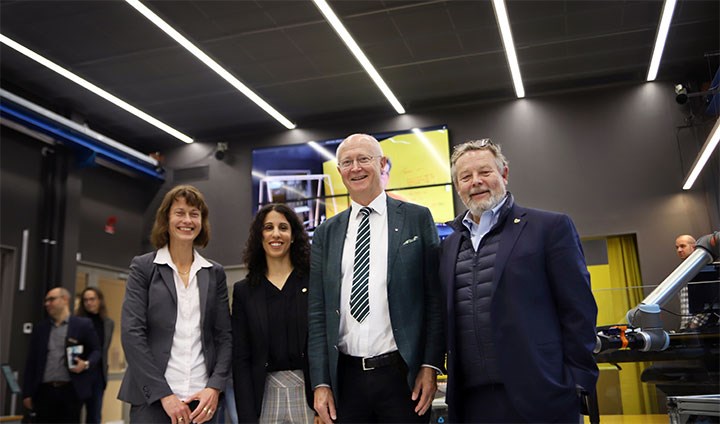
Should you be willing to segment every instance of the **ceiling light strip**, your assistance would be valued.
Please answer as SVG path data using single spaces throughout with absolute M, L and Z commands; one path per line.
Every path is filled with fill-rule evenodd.
M 132 114 L 154 126 L 186 143 L 193 143 L 192 138 L 175 129 L 115 96 L 68 70 L 60 66 L 0 33 L 0 42 L 48 68 L 88 90 Z
M 135 9 L 163 31 L 215 72 L 266 112 L 288 129 L 294 129 L 296 125 L 280 113 L 268 103 L 230 73 L 171 26 L 144 5 L 139 0 L 125 0 Z
M 394 108 L 398 114 L 404 114 L 405 110 L 401 104 L 395 96 L 363 52 L 325 0 L 313 0 L 315 4 L 340 37 L 375 83 L 386 98 Z
M 716 122 L 693 165 L 683 185 L 683 190 L 688 190 L 692 187 L 705 165 L 720 142 L 720 117 Z
M 654 48 L 647 77 L 647 81 L 653 81 L 656 79 L 659 67 L 666 41 L 673 15 L 676 3 L 676 0 L 665 0 L 659 27 L 655 42 Z
M 511 30 L 504 0 L 493 0 L 493 6 L 495 13 L 497 22 L 499 26 L 504 47 L 505 48 L 506 56 L 511 73 L 517 98 L 521 98 L 525 97 L 525 92 L 515 49 Z

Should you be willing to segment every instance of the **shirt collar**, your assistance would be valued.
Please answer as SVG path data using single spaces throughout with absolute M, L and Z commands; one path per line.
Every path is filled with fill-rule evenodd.
M 170 254 L 168 244 L 158 250 L 155 258 L 153 262 L 159 264 L 163 264 L 168 265 L 175 270 L 175 266 L 173 262 Z M 212 267 L 212 264 L 198 253 L 197 250 L 193 249 L 193 266 L 197 266 L 199 268 L 208 268 Z
M 490 215 L 490 218 L 494 218 L 505 203 L 506 203 L 508 196 L 506 195 L 497 205 L 490 210 L 484 211 L 482 215 L 486 215 L 486 214 Z M 472 218 L 471 210 L 467 210 L 462 222 L 471 232 L 474 226 L 480 224 L 476 224 Z
M 382 216 L 384 215 L 387 209 L 387 195 L 383 190 L 378 196 L 367 205 L 369 207 L 375 212 Z M 364 206 L 352 200 L 351 201 L 351 216 L 356 218 L 361 210 Z

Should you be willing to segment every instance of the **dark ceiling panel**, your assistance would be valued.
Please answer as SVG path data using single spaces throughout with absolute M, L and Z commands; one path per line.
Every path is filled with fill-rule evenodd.
M 123 1 L 4 1 L 0 2 L 0 31 L 196 139 L 211 140 L 262 128 L 274 131 L 282 127 Z M 249 0 L 245 1 L 205 0 L 155 0 L 144 3 L 297 125 L 343 114 L 396 113 L 310 0 Z M 461 102 L 507 98 L 514 92 L 491 1 L 457 1 L 331 0 L 332 7 L 408 111 Z M 661 1 L 512 0 L 507 5 L 527 94 L 588 88 L 597 84 L 642 82 L 646 75 L 662 6 Z M 91 128 L 146 152 L 178 145 L 179 141 L 4 46 L 0 47 L 0 83 L 4 87 L 61 114 L 84 120 Z M 716 0 L 679 0 L 658 77 L 672 81 L 709 80 L 718 68 L 720 2 Z

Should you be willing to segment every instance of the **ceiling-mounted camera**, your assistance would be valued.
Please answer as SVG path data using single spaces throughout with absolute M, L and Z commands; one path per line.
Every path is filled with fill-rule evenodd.
M 228 150 L 228 143 L 226 142 L 218 142 L 217 145 L 215 153 L 215 157 L 216 159 L 221 161 L 225 158 L 227 150 Z
M 676 98 L 676 102 L 681 105 L 684 104 L 688 101 L 688 97 L 687 90 L 682 84 L 676 84 L 675 87 Z

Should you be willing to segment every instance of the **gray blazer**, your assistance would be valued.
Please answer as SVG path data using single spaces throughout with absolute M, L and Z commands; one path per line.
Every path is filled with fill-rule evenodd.
M 177 297 L 172 270 L 168 265 L 153 263 L 156 251 L 134 258 L 131 263 L 122 312 L 121 339 L 128 366 L 117 398 L 134 405 L 150 404 L 173 393 L 164 376 L 169 358 L 175 330 Z M 201 339 L 205 363 L 209 379 L 207 386 L 223 392 L 230 374 L 232 349 L 230 316 L 225 272 L 221 265 L 213 262 L 213 268 L 202 268 L 197 274 L 200 301 L 202 334 Z
M 441 294 L 438 276 L 438 260 L 439 238 L 430 212 L 427 208 L 388 197 L 388 248 L 387 287 L 390 316 L 394 337 L 400 353 L 408 366 L 407 384 L 412 387 L 420 366 L 425 363 L 443 370 L 444 341 Z M 308 356 L 310 363 L 311 384 L 313 388 L 320 384 L 328 384 L 335 391 L 337 387 L 337 374 L 339 325 L 340 317 L 339 308 L 341 277 L 341 261 L 350 213 L 348 209 L 324 222 L 314 233 L 312 248 L 309 299 L 309 323 Z M 337 402 L 339 393 L 333 392 Z

